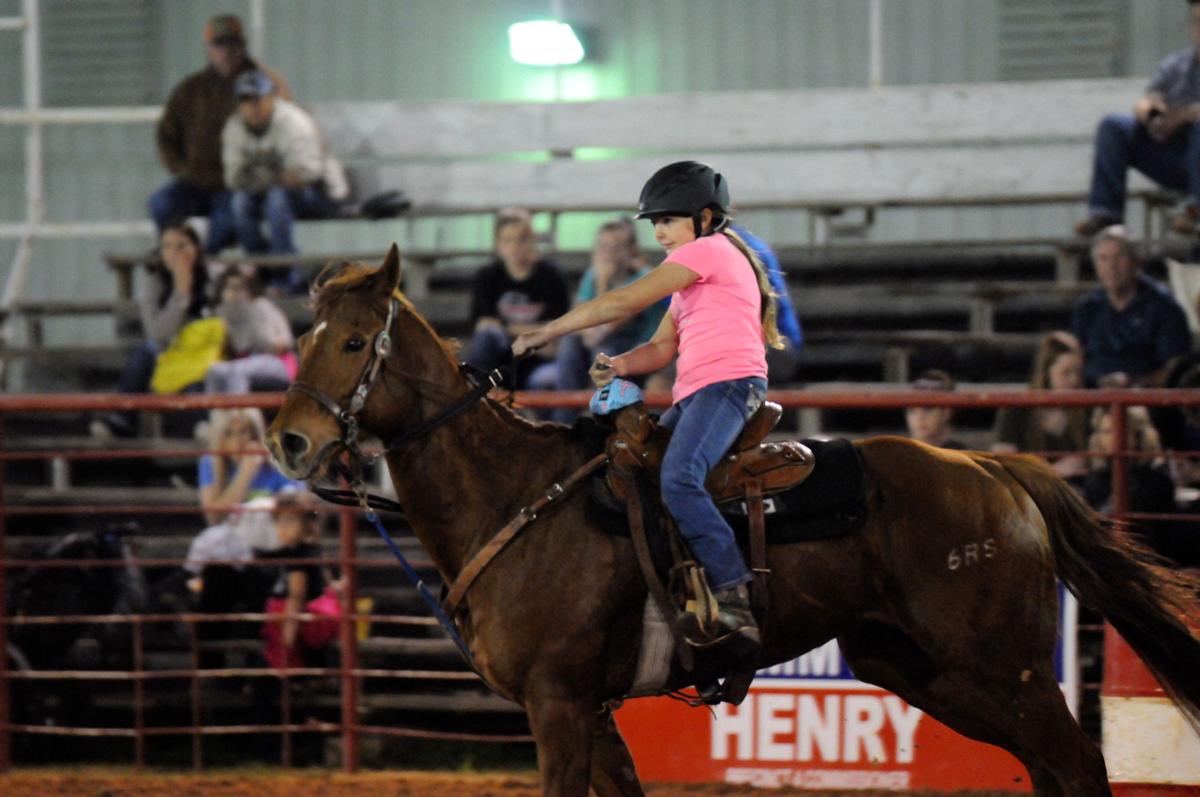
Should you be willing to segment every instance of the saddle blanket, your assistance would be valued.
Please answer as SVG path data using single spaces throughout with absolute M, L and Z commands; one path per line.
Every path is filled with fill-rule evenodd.
M 809 439 L 801 441 L 813 451 L 815 466 L 812 474 L 798 486 L 764 497 L 767 540 L 768 544 L 784 544 L 837 538 L 858 532 L 865 526 L 867 519 L 865 477 L 860 455 L 852 443 L 844 439 Z M 615 500 L 608 489 L 604 473 L 600 472 L 592 481 L 588 499 L 608 532 L 620 536 L 630 536 L 623 504 Z M 748 532 L 745 501 L 733 500 L 720 505 L 720 509 L 744 546 Z

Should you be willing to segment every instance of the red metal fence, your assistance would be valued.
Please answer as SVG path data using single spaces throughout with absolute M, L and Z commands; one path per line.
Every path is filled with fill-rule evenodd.
M 11 617 L 8 605 L 10 571 L 27 568 L 124 566 L 125 562 L 112 560 L 70 561 L 9 558 L 5 553 L 7 518 L 40 514 L 91 514 L 102 508 L 87 505 L 11 506 L 5 499 L 7 465 L 15 461 L 127 461 L 164 455 L 155 448 L 107 450 L 75 446 L 15 450 L 5 444 L 5 420 L 27 413 L 69 413 L 122 410 L 169 412 L 252 406 L 270 410 L 282 402 L 280 394 L 258 394 L 247 396 L 167 396 L 67 395 L 0 396 L 0 651 L 6 650 L 10 627 L 21 625 L 49 626 L 67 623 L 108 623 L 130 625 L 132 668 L 119 670 L 13 670 L 6 656 L 0 656 L 0 773 L 10 767 L 12 734 L 124 738 L 132 741 L 135 764 L 146 764 L 146 740 L 160 736 L 190 736 L 193 766 L 203 767 L 202 741 L 205 736 L 280 733 L 282 759 L 290 764 L 293 735 L 304 733 L 340 734 L 343 769 L 358 769 L 360 738 L 364 734 L 491 742 L 529 741 L 528 735 L 451 732 L 365 724 L 360 721 L 360 688 L 365 678 L 390 678 L 416 682 L 478 682 L 473 672 L 429 669 L 381 669 L 360 667 L 358 623 L 435 626 L 433 618 L 359 611 L 359 572 L 365 568 L 393 567 L 390 561 L 362 557 L 358 552 L 354 511 L 340 509 L 338 556 L 304 561 L 337 566 L 343 577 L 339 664 L 332 668 L 201 668 L 196 624 L 231 620 L 264 622 L 267 614 L 133 614 Z M 1200 391 L 1166 390 L 890 392 L 833 392 L 814 390 L 772 391 L 771 398 L 788 408 L 900 410 L 912 406 L 975 408 L 1047 406 L 1070 407 L 1111 407 L 1115 441 L 1125 441 L 1128 406 L 1200 406 Z M 132 688 L 133 721 L 130 728 L 46 726 L 32 723 L 16 724 L 10 718 L 10 693 L 31 682 L 64 679 L 129 682 Z M 201 687 L 204 680 L 227 678 L 278 680 L 281 722 L 273 724 L 217 725 L 201 722 Z M 337 677 L 341 693 L 338 722 L 297 722 L 292 715 L 290 679 L 313 675 Z M 188 629 L 190 668 L 153 670 L 145 665 L 144 640 L 146 627 L 156 623 L 182 623 Z M 177 726 L 146 726 L 145 691 L 147 683 L 172 679 L 188 682 L 191 723 Z M 1158 516 L 1131 515 L 1126 462 L 1137 453 L 1123 450 L 1113 455 L 1117 465 L 1112 471 L 1113 514 L 1126 519 L 1148 520 Z M 517 393 L 516 402 L 526 407 L 583 406 L 590 394 L 581 393 Z M 126 505 L 102 506 L 106 515 L 201 514 L 198 505 Z M 140 559 L 140 566 L 181 567 L 183 559 Z M 198 456 L 206 451 L 172 448 L 170 456 Z M 651 404 L 665 405 L 667 395 L 651 395 Z M 1197 516 L 1174 515 L 1173 520 L 1200 520 Z M 1172 456 L 1200 456 L 1200 452 L 1174 452 Z

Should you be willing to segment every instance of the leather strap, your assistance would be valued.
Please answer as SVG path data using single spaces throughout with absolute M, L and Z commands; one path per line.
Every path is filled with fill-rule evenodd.
M 626 509 L 631 536 L 640 570 L 649 592 L 672 631 L 673 641 L 682 666 L 689 672 L 693 669 L 693 661 L 691 651 L 675 631 L 673 620 L 678 613 L 656 571 L 647 536 L 643 499 L 645 492 L 645 478 L 641 470 L 631 470 L 614 465 L 611 472 L 620 483 L 626 495 Z
M 522 529 L 536 518 L 548 506 L 569 494 L 587 477 L 607 461 L 607 454 L 602 453 L 591 459 L 562 482 L 553 484 L 534 502 L 525 507 L 467 562 L 451 586 L 443 605 L 446 614 L 453 618 L 470 588 L 481 573 Z
M 749 531 L 750 563 L 754 578 L 750 585 L 751 608 L 757 619 L 761 634 L 766 619 L 769 602 L 769 596 L 767 580 L 770 572 L 767 566 L 767 549 L 765 537 L 765 514 L 761 482 L 756 479 L 746 485 L 746 502 Z

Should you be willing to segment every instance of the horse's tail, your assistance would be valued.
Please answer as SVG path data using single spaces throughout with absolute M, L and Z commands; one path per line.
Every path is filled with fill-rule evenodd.
M 1189 627 L 1188 617 L 1197 618 L 1200 581 L 1168 565 L 1122 526 L 1100 516 L 1041 460 L 1024 455 L 997 455 L 998 460 L 1031 496 L 1046 521 L 1057 574 L 1084 604 L 1100 612 L 1135 650 L 1199 733 L 1200 725 L 1200 629 Z

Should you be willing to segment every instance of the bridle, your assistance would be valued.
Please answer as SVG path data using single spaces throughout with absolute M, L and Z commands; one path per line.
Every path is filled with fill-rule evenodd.
M 359 444 L 360 425 L 357 418 L 373 389 L 379 380 L 392 349 L 391 328 L 400 307 L 400 301 L 394 295 L 390 300 L 387 314 L 383 327 L 376 335 L 371 347 L 371 354 L 348 401 L 344 406 L 319 389 L 298 380 L 290 384 L 286 394 L 298 393 L 311 399 L 335 417 L 341 431 L 341 444 L 351 457 L 355 473 L 350 480 L 356 491 L 361 481 L 358 476 L 364 464 L 369 464 L 374 458 L 363 453 Z M 474 384 L 471 390 L 444 410 L 385 442 L 384 453 L 393 451 L 413 439 L 425 435 L 466 411 L 476 402 L 501 383 L 502 378 L 498 370 L 489 373 L 465 362 L 460 362 L 458 368 Z

